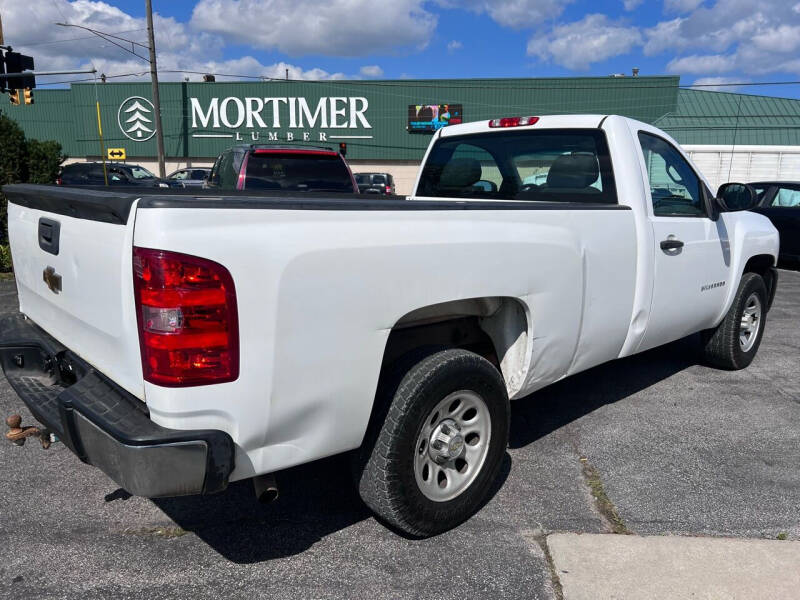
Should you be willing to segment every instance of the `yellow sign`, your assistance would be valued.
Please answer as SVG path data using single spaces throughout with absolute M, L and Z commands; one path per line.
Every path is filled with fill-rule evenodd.
M 107 152 L 107 156 L 109 160 L 126 160 L 126 152 L 124 148 L 108 148 Z

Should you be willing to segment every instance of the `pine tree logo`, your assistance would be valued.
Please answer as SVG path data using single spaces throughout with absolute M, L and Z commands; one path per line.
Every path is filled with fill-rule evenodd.
M 123 101 L 118 110 L 118 124 L 123 134 L 132 140 L 138 142 L 149 140 L 155 133 L 155 128 L 153 120 L 154 107 L 150 101 L 142 97 L 136 96 L 132 96 Z

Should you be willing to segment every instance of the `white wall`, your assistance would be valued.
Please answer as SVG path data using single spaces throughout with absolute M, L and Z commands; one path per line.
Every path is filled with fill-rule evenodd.
M 763 146 L 743 145 L 732 147 L 728 145 L 684 145 L 683 147 L 695 164 L 708 179 L 714 192 L 724 182 L 750 182 L 774 180 L 800 181 L 800 146 Z

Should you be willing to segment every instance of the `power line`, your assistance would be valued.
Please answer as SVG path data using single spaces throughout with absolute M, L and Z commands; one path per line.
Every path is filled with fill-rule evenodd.
M 34 43 L 33 44 L 25 43 L 20 43 L 19 45 L 25 48 L 35 47 L 82 40 L 89 39 L 93 39 L 97 36 L 93 35 L 70 38 L 60 39 L 51 41 Z M 125 31 L 113 32 L 116 34 L 127 33 L 141 31 L 145 30 L 143 27 L 138 29 L 124 30 Z

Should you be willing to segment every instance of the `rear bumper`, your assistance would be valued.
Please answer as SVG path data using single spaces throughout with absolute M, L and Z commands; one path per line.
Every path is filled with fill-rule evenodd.
M 234 466 L 234 443 L 227 433 L 217 430 L 175 430 L 162 427 L 150 421 L 145 404 L 120 388 L 23 316 L 12 316 L 0 320 L 0 363 L 10 384 L 38 421 L 51 430 L 83 461 L 99 468 L 123 488 L 134 495 L 156 497 L 215 493 L 225 489 Z

